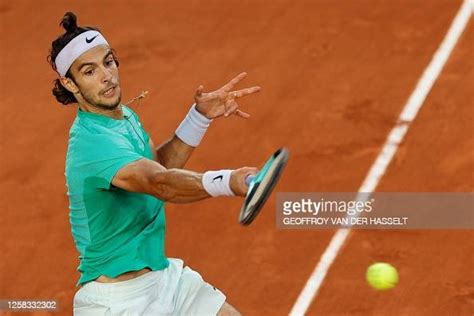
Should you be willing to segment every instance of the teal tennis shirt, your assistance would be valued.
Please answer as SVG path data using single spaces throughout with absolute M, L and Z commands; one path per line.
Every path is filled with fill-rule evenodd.
M 124 119 L 118 120 L 101 115 L 78 110 L 77 116 L 70 130 L 65 170 L 70 209 L 70 220 L 73 238 L 80 255 L 80 264 L 78 270 L 81 274 L 78 285 L 95 279 L 101 275 L 116 277 L 124 272 L 138 270 L 147 267 L 153 270 L 163 270 L 170 264 L 164 253 L 165 225 L 165 217 L 164 202 L 150 195 L 130 192 L 114 187 L 111 183 L 114 176 L 121 168 L 134 161 L 145 158 L 154 159 L 149 144 L 149 136 L 143 128 L 137 115 L 128 107 L 122 106 Z

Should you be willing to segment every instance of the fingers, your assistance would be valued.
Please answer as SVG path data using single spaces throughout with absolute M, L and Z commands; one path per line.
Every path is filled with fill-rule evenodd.
M 226 110 L 224 114 L 225 117 L 227 117 L 235 112 L 238 108 L 238 104 L 233 100 L 230 100 L 226 101 Z
M 245 180 L 247 176 L 251 175 L 255 175 L 259 172 L 257 168 L 249 167 L 243 167 L 232 171 L 231 175 L 230 184 L 231 190 L 238 196 L 246 196 L 248 189 L 248 185 L 247 185 Z
M 241 80 L 247 76 L 247 73 L 245 72 L 243 72 L 241 73 L 235 77 L 225 85 L 223 87 L 224 90 L 228 92 L 228 91 L 232 90 L 234 86 L 240 82 Z
M 229 92 L 230 99 L 228 99 L 225 103 L 225 111 L 224 116 L 227 117 L 232 114 L 235 114 L 240 117 L 246 119 L 250 117 L 248 113 L 238 110 L 238 105 L 235 101 L 235 99 L 251 94 L 259 92 L 261 89 L 258 85 L 253 87 L 239 90 L 231 92 Z
M 255 176 L 257 175 L 259 171 L 257 168 L 253 167 L 244 167 L 240 168 L 244 176 L 243 177 L 243 181 L 246 188 L 248 188 L 247 179 L 247 177 L 251 176 Z
M 249 169 L 251 169 L 247 172 L 249 172 L 249 175 L 257 175 L 259 171 L 259 169 L 254 167 L 250 167 Z
M 196 91 L 196 96 L 199 97 L 202 95 L 204 87 L 202 86 L 204 85 L 200 85 Z
M 232 114 L 234 114 L 242 118 L 247 119 L 251 116 L 247 113 L 238 109 L 239 106 L 238 105 L 235 101 L 231 100 L 227 100 L 225 104 L 225 111 L 224 116 L 227 117 L 231 115 Z
M 254 87 L 243 89 L 231 92 L 229 93 L 235 98 L 240 98 L 244 96 L 256 93 L 260 91 L 262 89 L 258 86 L 254 86 Z
M 226 117 L 230 115 L 233 111 L 231 111 L 232 107 L 233 107 L 233 103 L 236 103 L 233 100 L 229 99 L 225 101 L 224 106 L 225 107 L 224 112 L 224 116 Z M 234 110 L 235 112 L 235 109 Z
M 233 113 L 240 117 L 246 119 L 250 118 L 250 114 L 247 113 L 237 109 L 237 110 Z
M 238 115 L 238 116 L 246 119 L 250 117 L 248 113 L 238 110 L 238 105 L 235 101 L 235 99 L 251 94 L 259 92 L 262 89 L 258 86 L 255 86 L 250 88 L 234 91 L 229 93 L 230 99 L 228 99 L 225 103 L 225 111 L 224 116 L 227 117 L 232 114 L 234 114 Z
M 244 167 L 242 168 L 245 173 L 245 177 L 250 176 L 254 176 L 258 174 L 259 170 L 258 168 L 252 167 Z

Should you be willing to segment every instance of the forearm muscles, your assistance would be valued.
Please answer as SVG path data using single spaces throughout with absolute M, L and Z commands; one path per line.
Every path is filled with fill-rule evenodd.
M 156 155 L 156 160 L 167 169 L 176 168 L 183 168 L 186 163 L 189 159 L 195 148 L 183 143 L 175 134 L 174 136 L 157 148 L 154 148 Z
M 210 196 L 205 190 L 202 184 L 202 175 L 191 171 L 180 169 L 168 169 L 168 170 L 156 173 L 151 181 L 149 189 L 154 196 L 166 201 L 176 203 L 186 203 L 201 200 L 210 197 Z

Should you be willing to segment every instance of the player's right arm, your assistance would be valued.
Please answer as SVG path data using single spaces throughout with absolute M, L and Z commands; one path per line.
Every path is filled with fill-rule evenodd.
M 114 177 L 111 184 L 126 191 L 149 194 L 167 202 L 182 203 L 192 202 L 211 197 L 206 191 L 202 183 L 202 174 L 187 170 L 179 169 L 167 169 L 155 161 L 149 159 L 143 158 L 130 163 L 119 170 Z M 243 167 L 232 172 L 230 180 L 230 187 L 236 196 L 245 196 L 249 187 L 245 184 L 245 177 L 250 174 L 255 174 L 258 170 L 255 168 Z

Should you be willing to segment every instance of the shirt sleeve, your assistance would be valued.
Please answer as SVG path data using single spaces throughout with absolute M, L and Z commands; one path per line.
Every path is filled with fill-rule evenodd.
M 145 157 L 136 152 L 134 148 L 127 138 L 123 136 L 115 134 L 89 134 L 85 135 L 81 135 L 80 140 L 75 146 L 76 156 L 81 158 L 77 160 L 77 170 L 82 173 L 88 181 L 88 185 L 91 185 L 96 188 L 105 189 L 110 189 L 113 178 L 120 169 L 130 163 Z

